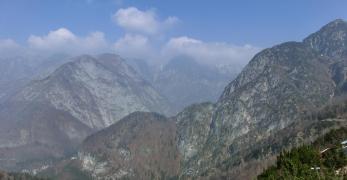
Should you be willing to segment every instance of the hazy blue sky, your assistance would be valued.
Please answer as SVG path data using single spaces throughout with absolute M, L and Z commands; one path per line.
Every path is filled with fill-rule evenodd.
M 28 44 L 33 47 L 44 47 L 52 45 L 51 41 L 57 39 L 53 33 L 51 38 L 47 37 L 51 31 L 57 31 L 60 27 L 67 31 L 59 31 L 59 35 L 69 33 L 81 38 L 79 42 L 95 42 L 87 38 L 94 32 L 101 32 L 101 36 L 97 35 L 98 43 L 102 44 L 104 40 L 111 44 L 115 43 L 121 54 L 129 55 L 128 50 L 139 52 L 139 56 L 149 52 L 147 48 L 149 43 L 154 47 L 163 46 L 169 44 L 171 38 L 181 37 L 178 41 L 174 41 L 170 44 L 182 45 L 182 42 L 196 44 L 196 40 L 206 43 L 224 43 L 241 47 L 247 44 L 256 47 L 264 48 L 282 42 L 292 40 L 300 40 L 309 34 L 317 30 L 328 22 L 337 18 L 347 19 L 347 1 L 342 0 L 242 0 L 137 0 L 5 0 L 0 0 L 0 39 L 10 39 L 20 44 Z M 37 38 L 28 38 L 33 34 Z M 217 50 L 220 46 L 212 46 Z M 204 44 L 208 49 L 210 44 Z M 55 49 L 57 42 L 53 42 Z M 138 18 L 144 15 L 146 18 Z M 117 15 L 117 12 L 124 12 Z M 189 52 L 198 50 L 194 49 Z
M 133 6 L 141 10 L 154 9 L 160 17 L 175 16 L 180 19 L 179 25 L 172 30 L 172 34 L 181 36 L 182 35 L 200 39 L 207 41 L 225 41 L 237 44 L 242 44 L 247 43 L 262 46 L 268 46 L 286 40 L 298 40 L 304 37 L 309 33 L 314 31 L 326 23 L 336 18 L 347 18 L 347 1 L 341 0 L 289 0 L 287 1 L 275 0 L 162 0 L 70 0 L 0 0 L 0 38 L 11 38 L 21 41 L 25 41 L 30 34 L 35 34 L 39 35 L 44 34 L 51 30 L 63 27 L 70 29 L 74 33 L 82 35 L 96 30 L 104 32 L 107 38 L 114 40 L 122 35 L 122 30 L 112 22 L 111 17 L 118 9 Z

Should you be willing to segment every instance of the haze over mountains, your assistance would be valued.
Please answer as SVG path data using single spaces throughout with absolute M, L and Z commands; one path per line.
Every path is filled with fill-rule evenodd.
M 68 57 L 67 59 L 66 56 L 67 55 L 59 54 L 49 56 L 43 55 L 45 56 L 35 55 L 26 55 L 19 53 L 18 55 L 4 56 L 0 57 L 1 61 L 0 60 L 1 66 L 1 73 L 0 88 L 1 90 L 0 101 L 3 101 L 14 93 L 18 89 L 23 86 L 31 80 L 48 74 L 55 70 L 59 66 L 68 61 Z
M 0 168 L 19 170 L 28 167 L 36 167 L 36 161 L 50 162 L 55 159 L 73 153 L 86 136 L 96 131 L 109 126 L 132 112 L 138 111 L 157 112 L 169 116 L 173 115 L 188 104 L 216 99 L 216 88 L 210 88 L 218 85 L 221 92 L 223 87 L 219 85 L 225 83 L 230 80 L 216 69 L 212 70 L 209 66 L 197 63 L 193 60 L 182 59 L 179 61 L 173 60 L 174 65 L 169 64 L 159 71 L 155 68 L 151 67 L 144 61 L 127 61 L 114 54 L 102 54 L 96 56 L 84 55 L 72 58 L 67 55 L 60 55 L 36 57 L 27 60 L 23 57 L 15 57 L 4 60 L 3 82 L 1 86 L 4 90 L 1 99 L 0 117 L 2 125 L 0 129 L 1 139 L 0 156 L 2 162 Z M 199 72 L 201 76 L 191 76 L 190 69 L 195 69 L 194 73 Z M 174 97 L 188 98 L 180 104 Z M 165 77 L 165 80 L 160 82 L 156 79 Z M 184 91 L 189 86 L 194 90 Z M 190 85 L 193 81 L 197 84 Z M 205 81 L 209 78 L 214 80 Z
M 138 60 L 127 60 L 144 77 L 162 94 L 171 102 L 176 112 L 183 110 L 183 108 L 194 103 L 199 103 L 208 101 L 215 102 L 228 82 L 235 78 L 238 72 L 237 66 L 233 69 L 226 67 L 223 69 L 213 66 L 197 62 L 194 58 L 181 55 L 172 59 L 166 64 L 159 68 L 149 66 L 149 65 L 142 61 Z

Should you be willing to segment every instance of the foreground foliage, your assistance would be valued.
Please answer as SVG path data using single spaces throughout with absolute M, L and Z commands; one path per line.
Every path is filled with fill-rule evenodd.
M 347 128 L 342 128 L 335 130 L 333 130 L 324 136 L 318 139 L 310 145 L 306 145 L 293 149 L 289 151 L 282 152 L 277 158 L 276 165 L 272 166 L 267 169 L 261 174 L 257 178 L 261 180 L 266 179 L 347 179 L 345 167 L 347 167 L 347 158 L 342 145 L 341 146 L 341 142 L 347 139 Z M 323 152 L 321 151 L 326 150 Z

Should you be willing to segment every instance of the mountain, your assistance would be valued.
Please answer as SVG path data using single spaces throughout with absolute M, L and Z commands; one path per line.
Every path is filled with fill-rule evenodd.
M 181 164 L 190 159 L 199 148 L 203 147 L 203 142 L 208 136 L 209 129 L 207 120 L 211 118 L 211 111 L 215 106 L 211 103 L 204 103 L 189 106 L 175 117 L 167 118 L 156 113 L 140 112 L 135 112 L 127 116 L 118 122 L 86 138 L 79 149 L 77 155 L 73 156 L 54 165 L 39 174 L 44 177 L 53 177 L 60 179 L 67 177 L 83 177 L 83 179 L 104 179 L 178 179 L 181 171 Z M 190 136 L 193 132 L 194 136 Z
M 246 148 L 256 142 L 266 138 L 271 134 L 284 128 L 292 123 L 301 119 L 301 114 L 307 111 L 311 111 L 318 108 L 331 100 L 334 94 L 334 89 L 335 85 L 329 74 L 329 69 L 324 60 L 316 53 L 302 44 L 290 42 L 265 50 L 254 57 L 237 78 L 230 84 L 226 88 L 218 102 L 214 114 L 214 118 L 211 124 L 212 128 L 210 135 L 202 156 L 198 157 L 197 161 L 201 161 L 202 166 L 195 167 L 188 165 L 191 170 L 196 173 L 210 170 L 211 166 L 230 166 L 230 164 L 237 163 L 234 157 L 239 155 L 241 149 Z
M 89 172 L 95 177 L 101 178 L 112 179 L 128 178 L 135 179 L 165 179 L 174 177 L 178 174 L 179 166 L 179 154 L 177 148 L 175 148 L 176 140 L 175 133 L 176 129 L 174 121 L 169 120 L 163 116 L 155 113 L 146 113 L 136 112 L 131 114 L 117 123 L 87 138 L 84 142 L 78 155 L 81 162 L 82 170 Z
M 347 34 L 346 32 L 347 26 L 346 22 L 340 19 L 330 23 L 317 32 L 312 34 L 303 41 L 305 45 L 306 45 L 313 49 L 317 52 L 321 54 L 321 56 L 325 56 L 329 58 L 332 62 L 331 68 L 333 78 L 335 82 L 338 87 L 335 93 L 338 94 L 344 93 L 347 89 L 346 79 L 347 79 L 346 75 L 347 71 L 345 67 L 347 66 L 346 57 L 347 59 L 347 37 L 346 39 Z
M 337 112 L 342 112 L 344 108 L 334 108 L 333 104 L 337 103 L 343 99 L 345 92 L 344 86 L 346 79 L 344 75 L 346 60 L 345 56 L 347 35 L 347 22 L 340 20 L 336 20 L 326 25 L 322 29 L 306 38 L 303 42 L 287 42 L 264 50 L 257 54 L 242 71 L 224 90 L 217 103 L 213 104 L 208 103 L 196 104 L 186 108 L 170 120 L 176 122 L 176 144 L 171 146 L 172 150 L 177 148 L 179 161 L 169 160 L 178 163 L 179 170 L 177 175 L 170 171 L 162 172 L 177 176 L 181 179 L 251 179 L 257 176 L 265 168 L 273 163 L 277 155 L 285 149 L 295 147 L 313 140 L 332 129 L 346 126 L 346 116 L 337 117 Z M 110 142 L 107 137 L 112 137 L 117 140 L 138 137 L 138 132 L 131 133 L 133 128 L 121 128 L 125 132 L 130 132 L 125 136 L 116 130 L 106 129 L 107 132 L 112 131 L 111 135 L 98 136 L 98 142 Z M 108 175 L 131 171 L 122 171 L 118 168 L 111 170 L 108 165 L 112 164 L 112 160 L 101 161 L 91 172 L 104 172 Z M 99 153 L 103 154 L 111 151 L 114 159 L 120 160 L 122 156 L 112 144 L 110 146 L 113 151 L 100 148 L 77 161 L 86 162 L 85 157 L 92 159 Z M 157 139 L 151 150 L 159 152 L 158 148 L 167 143 Z M 135 176 L 140 175 L 142 171 L 139 166 L 131 165 Z M 156 131 L 174 133 L 162 127 L 158 127 Z M 151 172 L 155 171 L 157 175 L 160 170 L 150 168 Z M 122 159 L 121 163 L 126 163 L 127 159 Z M 187 71 L 192 71 L 187 64 Z M 142 141 L 137 143 L 136 147 L 140 145 Z M 328 113 L 321 113 L 324 109 Z M 148 134 L 147 141 L 151 135 Z M 138 126 L 142 125 L 138 121 Z M 146 116 L 137 114 L 137 116 Z
M 165 98 L 156 91 L 129 66 L 118 56 L 110 54 L 103 54 L 95 57 L 86 55 L 77 57 L 65 64 L 61 66 L 48 76 L 42 79 L 33 81 L 23 88 L 1 105 L 0 110 L 0 120 L 1 124 L 0 131 L 0 159 L 9 163 L 1 163 L 0 168 L 25 167 L 26 162 L 33 160 L 45 160 L 51 157 L 58 158 L 73 152 L 76 147 L 91 133 L 106 127 L 116 122 L 125 116 L 136 111 L 150 111 L 168 114 L 170 110 L 169 106 Z
M 161 178 L 184 179 L 253 179 L 267 167 L 274 164 L 277 155 L 284 151 L 313 141 L 331 130 L 347 126 L 347 109 L 345 83 L 346 56 L 347 24 L 344 20 L 335 20 L 300 42 L 287 42 L 264 50 L 257 54 L 242 71 L 226 88 L 216 103 L 204 103 L 191 105 L 173 117 L 169 118 L 153 113 L 137 112 L 128 116 L 111 126 L 88 137 L 78 151 L 78 156 L 62 162 L 55 172 L 69 173 L 64 171 L 66 163 L 76 172 L 99 178 L 122 179 L 157 179 Z
M 321 28 L 318 32 L 312 34 L 306 38 L 304 39 L 303 43 L 321 54 L 333 59 L 337 60 L 341 60 L 347 57 L 347 46 L 346 41 L 347 43 L 346 33 L 347 25 L 345 21 L 341 19 L 338 19 L 334 21 Z
M 136 59 L 128 58 L 130 59 L 126 59 L 126 63 L 128 64 L 139 74 L 146 80 L 149 82 L 151 82 L 153 86 L 153 79 L 155 74 L 156 74 L 157 68 L 152 65 L 151 65 L 145 60 L 140 59 Z
M 46 78 L 33 82 L 24 88 L 11 99 L 11 102 L 37 102 L 50 104 L 54 108 L 68 112 L 78 119 L 84 124 L 93 129 L 100 129 L 108 126 L 134 111 L 156 111 L 165 114 L 169 112 L 169 107 L 165 103 L 165 99 L 161 96 L 129 66 L 118 56 L 110 54 L 105 54 L 95 57 L 86 55 L 78 57 L 72 62 L 63 65 Z
M 227 84 L 231 80 L 235 77 L 237 72 L 235 70 L 233 73 L 222 70 L 212 66 L 203 64 L 198 62 L 193 58 L 186 56 L 178 56 L 173 58 L 166 64 L 159 68 L 152 67 L 145 64 L 145 61 L 138 60 L 136 61 L 132 61 L 131 65 L 146 78 L 149 79 L 153 86 L 171 102 L 175 107 L 176 112 L 182 111 L 185 107 L 194 103 L 199 103 L 208 101 L 215 102 Z
M 344 52 L 346 46 L 333 46 L 333 44 L 342 44 L 347 40 L 345 34 L 347 33 L 346 22 L 340 20 L 336 20 L 323 27 L 320 31 L 310 36 L 302 42 L 292 42 L 284 43 L 262 51 L 255 56 L 235 80 L 228 85 L 216 105 L 213 115 L 210 132 L 203 148 L 189 161 L 184 165 L 183 176 L 203 176 L 220 178 L 224 176 L 239 178 L 242 171 L 249 172 L 245 178 L 249 179 L 257 173 L 257 167 L 253 167 L 250 173 L 246 168 L 249 162 L 257 160 L 257 158 L 248 158 L 247 150 L 258 150 L 258 159 L 264 163 L 266 158 L 286 147 L 284 142 L 277 144 L 276 151 L 262 152 L 262 149 L 255 149 L 255 144 L 264 141 L 271 145 L 267 138 L 276 133 L 276 138 L 281 139 L 284 135 L 283 130 L 290 130 L 286 133 L 296 134 L 298 128 L 287 128 L 304 120 L 306 114 L 321 108 L 333 102 L 337 96 L 336 92 L 343 92 L 336 83 L 332 73 L 332 68 L 335 64 L 347 60 L 341 54 L 329 52 Z M 309 40 L 313 37 L 319 37 L 323 41 Z M 318 47 L 313 42 L 320 44 L 318 49 L 312 47 Z

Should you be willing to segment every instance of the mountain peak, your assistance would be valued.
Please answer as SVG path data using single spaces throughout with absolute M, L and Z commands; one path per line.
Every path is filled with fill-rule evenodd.
M 347 22 L 345 20 L 341 19 L 337 19 L 335 20 L 330 22 L 321 28 L 317 33 L 320 34 L 324 34 L 328 35 L 330 33 L 337 33 L 343 31 L 347 31 Z M 314 34 L 316 34 L 315 32 Z
M 336 58 L 340 58 L 347 57 L 347 22 L 341 19 L 338 19 L 331 22 L 324 26 L 318 31 L 305 38 L 303 42 L 307 45 L 321 54 L 328 57 L 336 59 Z
M 98 129 L 103 128 L 112 124 L 128 114 L 135 111 L 150 111 L 166 113 L 169 108 L 165 99 L 148 83 L 118 56 L 113 54 L 103 54 L 95 56 L 87 55 L 78 56 L 71 61 L 61 66 L 48 77 L 39 81 L 30 84 L 19 92 L 14 100 L 18 98 L 22 100 L 29 101 L 41 101 L 51 105 L 55 108 L 71 113 L 76 118 L 89 127 L 93 129 Z M 162 111 L 157 109 L 164 109 Z
M 97 62 L 102 64 L 106 64 L 110 65 L 110 63 L 113 64 L 118 64 L 124 62 L 126 62 L 118 55 L 109 53 L 106 53 L 97 55 L 94 56 L 86 54 L 78 56 L 74 58 L 73 59 L 72 63 L 90 62 L 92 61 Z
M 329 27 L 334 26 L 343 25 L 347 25 L 347 22 L 345 20 L 341 19 L 336 19 L 332 21 L 325 26 L 331 26 Z

